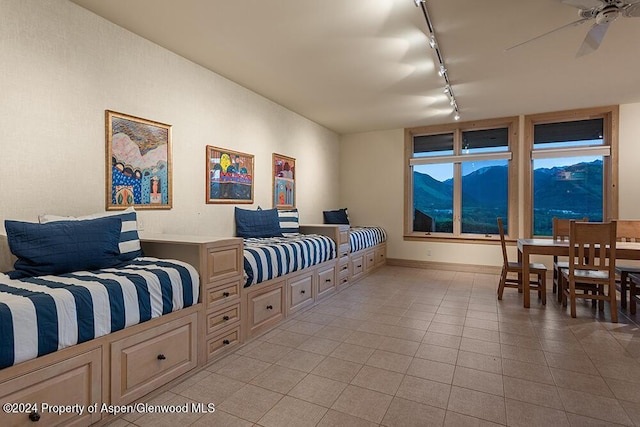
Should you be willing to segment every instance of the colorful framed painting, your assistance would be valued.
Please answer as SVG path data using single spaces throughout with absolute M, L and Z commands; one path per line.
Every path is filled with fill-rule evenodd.
M 276 208 L 291 208 L 295 207 L 295 159 L 293 158 L 274 153 L 272 162 L 273 168 L 273 206 Z
M 212 204 L 217 203 L 253 203 L 253 187 L 254 155 L 243 153 L 212 146 L 206 146 L 206 203 Z
M 140 209 L 171 209 L 172 203 L 171 126 L 164 124 L 112 111 L 106 109 L 106 210 L 124 209 L 130 206 Z

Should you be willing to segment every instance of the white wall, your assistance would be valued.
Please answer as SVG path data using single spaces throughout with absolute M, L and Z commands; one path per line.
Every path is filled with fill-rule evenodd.
M 478 265 L 499 266 L 503 263 L 499 245 L 462 243 L 404 241 L 403 236 L 404 198 L 404 136 L 403 129 L 345 135 L 341 136 L 341 207 L 347 207 L 353 223 L 380 225 L 388 231 L 387 252 L 388 258 L 408 260 Z M 619 148 L 619 217 L 626 219 L 640 219 L 640 193 L 637 188 L 640 181 L 640 168 L 636 162 L 640 157 L 640 120 L 640 103 L 620 105 Z M 516 260 L 515 247 L 509 247 L 511 259 Z M 544 257 L 534 261 L 550 263 Z M 520 193 L 523 180 L 519 179 Z M 518 215 L 522 222 L 522 212 Z M 525 133 L 520 132 L 521 140 Z
M 139 211 L 147 231 L 230 236 L 234 234 L 233 205 L 205 205 L 205 145 L 213 145 L 255 155 L 255 205 L 234 205 L 245 208 L 271 207 L 271 156 L 273 152 L 297 158 L 297 203 L 303 223 L 322 223 L 322 210 L 338 204 L 339 197 L 338 135 L 228 80 L 129 32 L 66 0 L 0 0 L 0 189 L 0 221 L 7 219 L 37 221 L 37 214 L 81 215 L 105 210 L 105 109 L 112 110 L 172 125 L 173 161 L 173 209 L 166 211 Z

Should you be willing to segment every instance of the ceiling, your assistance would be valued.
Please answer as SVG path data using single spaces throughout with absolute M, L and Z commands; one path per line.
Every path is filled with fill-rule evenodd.
M 427 44 L 428 31 L 422 11 L 409 0 L 71 0 L 106 19 L 217 73 L 340 134 L 448 123 L 454 119 L 444 88 L 444 80 L 436 74 L 435 53 Z M 555 0 L 427 0 L 427 7 L 459 107 L 462 121 L 616 104 L 640 102 L 640 18 L 620 17 L 611 24 L 602 44 L 596 52 L 576 59 L 576 53 L 592 22 L 564 29 L 509 51 L 505 49 L 578 19 L 578 10 Z

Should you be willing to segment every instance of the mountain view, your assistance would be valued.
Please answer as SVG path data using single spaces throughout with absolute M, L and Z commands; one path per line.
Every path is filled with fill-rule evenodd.
M 552 217 L 567 218 L 578 218 L 587 217 L 592 221 L 602 221 L 602 170 L 603 164 L 601 159 L 592 162 L 549 168 L 539 168 L 534 170 L 534 235 L 552 235 Z M 464 176 L 462 182 L 462 233 L 498 234 L 496 217 L 507 218 L 508 170 L 506 166 L 488 166 Z M 438 181 L 427 174 L 414 172 L 414 208 L 432 218 L 437 232 L 452 232 L 453 192 L 453 180 Z

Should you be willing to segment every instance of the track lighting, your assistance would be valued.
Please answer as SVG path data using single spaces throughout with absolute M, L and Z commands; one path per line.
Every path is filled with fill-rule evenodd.
M 417 7 L 421 7 L 426 23 L 429 36 L 428 40 L 429 46 L 436 52 L 436 59 L 438 62 L 438 66 L 437 71 L 439 76 L 444 78 L 445 84 L 444 92 L 448 97 L 454 113 L 454 120 L 460 120 L 459 108 L 452 88 L 449 79 L 447 71 L 444 65 L 444 58 L 441 49 L 440 49 L 436 39 L 436 35 L 427 10 L 426 0 L 414 0 L 414 2 Z

